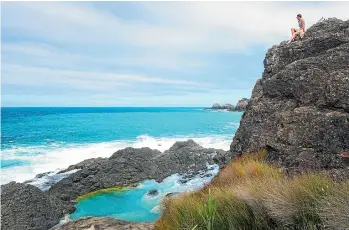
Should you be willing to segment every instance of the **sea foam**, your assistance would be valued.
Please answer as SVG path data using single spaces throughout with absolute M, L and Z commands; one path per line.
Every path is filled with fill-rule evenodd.
M 101 157 L 109 157 L 118 150 L 128 147 L 132 147 L 136 148 L 147 147 L 158 150 L 163 152 L 168 149 L 177 141 L 184 141 L 192 138 L 197 143 L 206 148 L 212 148 L 228 150 L 233 136 L 224 135 L 216 136 L 199 136 L 193 137 L 189 136 L 175 137 L 161 137 L 157 138 L 146 135 L 142 135 L 133 140 L 116 141 L 87 144 L 75 144 L 55 143 L 45 146 L 38 146 L 18 147 L 2 150 L 2 160 L 13 160 L 27 162 L 24 164 L 18 164 L 12 167 L 6 167 L 1 169 L 1 185 L 11 181 L 22 182 L 29 180 L 33 181 L 32 183 L 41 188 L 44 186 L 38 182 L 40 181 L 31 180 L 38 174 L 48 172 L 52 172 L 51 176 L 60 170 L 64 169 L 71 165 L 78 163 L 86 159 Z M 41 179 L 45 183 L 45 177 Z

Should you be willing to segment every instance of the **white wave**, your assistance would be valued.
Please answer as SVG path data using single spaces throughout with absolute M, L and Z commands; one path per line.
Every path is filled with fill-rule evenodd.
M 25 182 L 27 183 L 35 186 L 44 191 L 48 190 L 52 185 L 58 182 L 64 178 L 65 178 L 79 170 L 75 169 L 64 173 L 57 174 L 58 172 L 58 170 L 54 171 L 55 172 L 50 172 L 38 178 L 34 178 L 33 180 Z
M 156 138 L 146 135 L 141 135 L 135 140 L 105 142 L 89 144 L 76 144 L 64 145 L 61 143 L 53 143 L 47 146 L 42 146 L 20 147 L 4 150 L 2 152 L 2 160 L 20 160 L 29 162 L 29 164 L 1 169 L 1 185 L 11 181 L 22 182 L 32 179 L 38 174 L 52 171 L 56 171 L 67 168 L 69 166 L 90 158 L 105 157 L 109 157 L 118 150 L 128 147 L 140 148 L 141 147 L 147 147 L 158 150 L 163 152 L 168 149 L 177 141 L 184 141 L 192 138 L 197 143 L 206 148 L 212 148 L 228 150 L 233 137 L 226 135 L 219 136 L 197 137 L 185 136 L 187 137 L 160 138 Z

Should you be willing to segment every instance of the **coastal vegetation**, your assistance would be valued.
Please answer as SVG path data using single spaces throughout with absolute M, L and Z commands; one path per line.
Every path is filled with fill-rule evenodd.
M 212 182 L 199 191 L 185 194 L 175 198 L 166 198 L 163 203 L 163 216 L 155 223 L 155 229 L 197 229 L 207 230 L 244 229 L 304 229 L 349 228 L 349 181 L 337 182 L 322 174 L 318 173 L 305 174 L 289 177 L 277 167 L 268 163 L 266 151 L 261 151 L 257 153 L 246 155 L 234 160 L 223 169 Z

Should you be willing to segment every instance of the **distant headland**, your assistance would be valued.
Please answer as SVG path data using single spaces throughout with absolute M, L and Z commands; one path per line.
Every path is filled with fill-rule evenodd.
M 212 107 L 208 108 L 204 108 L 204 109 L 217 110 L 221 110 L 234 111 L 239 112 L 246 111 L 248 104 L 249 106 L 250 99 L 244 98 L 243 98 L 237 102 L 236 106 L 234 106 L 231 104 L 226 103 L 221 105 L 222 104 L 215 103 Z

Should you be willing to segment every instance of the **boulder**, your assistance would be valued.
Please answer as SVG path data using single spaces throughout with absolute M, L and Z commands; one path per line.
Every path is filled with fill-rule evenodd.
M 11 182 L 1 186 L 1 228 L 5 230 L 25 230 L 29 229 L 38 230 L 46 230 L 59 223 L 60 220 L 63 215 L 63 207 L 61 201 L 49 196 L 35 186 L 25 184 L 21 183 Z
M 155 189 L 151 190 L 147 193 L 147 195 L 152 196 L 157 196 L 159 193 L 159 191 Z

